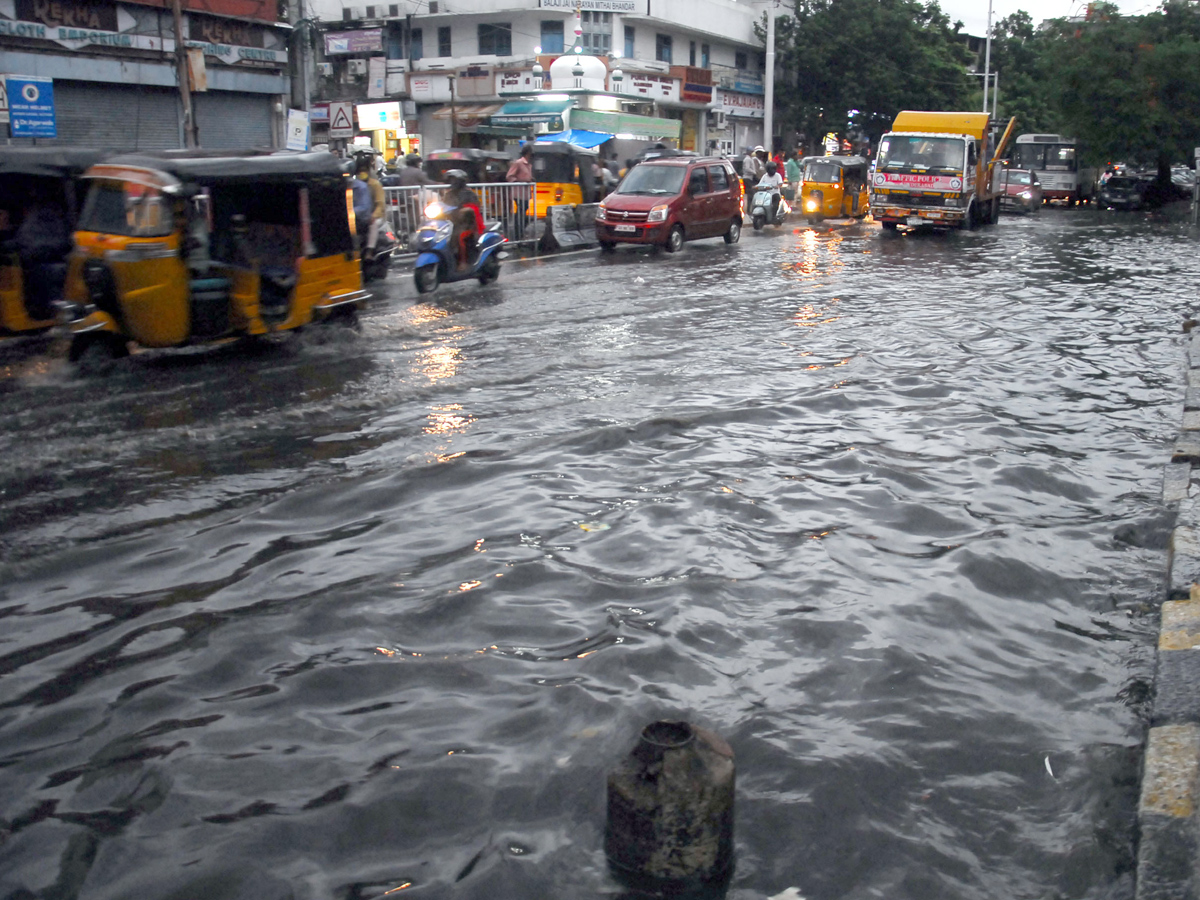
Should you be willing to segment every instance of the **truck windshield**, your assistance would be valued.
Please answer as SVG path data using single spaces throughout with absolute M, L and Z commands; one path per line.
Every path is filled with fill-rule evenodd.
M 643 163 L 630 170 L 615 192 L 625 194 L 676 195 L 680 192 L 687 169 L 683 166 L 673 165 L 652 165 Z
M 945 171 L 962 172 L 965 158 L 965 142 L 961 139 L 911 135 L 893 135 L 887 136 L 881 141 L 877 164 L 877 170 L 932 171 Z
M 802 177 L 805 182 L 809 182 L 829 184 L 836 184 L 840 182 L 839 169 L 836 165 L 826 162 L 814 161 L 806 164 Z

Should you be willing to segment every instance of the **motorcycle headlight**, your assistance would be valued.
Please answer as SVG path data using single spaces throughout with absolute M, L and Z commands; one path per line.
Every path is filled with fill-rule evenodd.
M 425 209 L 425 215 L 429 218 L 435 218 L 439 216 L 443 209 L 441 203 L 437 201 L 432 201 Z
M 660 205 L 652 208 L 648 215 L 647 223 L 660 223 L 666 221 L 668 212 L 668 206 L 664 205 Z

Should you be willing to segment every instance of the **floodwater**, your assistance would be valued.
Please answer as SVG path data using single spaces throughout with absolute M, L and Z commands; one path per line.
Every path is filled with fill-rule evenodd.
M 1136 796 L 1155 628 L 1149 608 L 1163 596 L 1169 518 L 1161 503 L 1162 471 L 1180 421 L 1182 333 L 1200 266 L 1184 225 L 1141 215 L 1049 210 L 971 234 L 894 236 L 868 224 L 745 232 L 739 246 L 703 241 L 674 256 L 631 251 L 507 265 L 497 286 L 454 285 L 425 302 L 398 271 L 363 320 L 361 333 L 312 330 L 279 346 L 138 353 L 106 378 L 74 378 L 58 345 L 0 347 L 0 898 L 592 898 L 620 895 L 602 860 L 605 776 L 653 719 L 686 719 L 718 730 L 738 755 L 737 862 L 730 898 L 763 898 L 794 886 L 806 899 L 1131 898 Z

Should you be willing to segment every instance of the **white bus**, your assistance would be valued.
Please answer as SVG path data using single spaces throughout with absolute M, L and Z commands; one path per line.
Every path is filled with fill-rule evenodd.
M 1094 168 L 1079 168 L 1077 156 L 1077 143 L 1074 139 L 1055 134 L 1025 134 L 1017 137 L 1013 157 L 1012 167 L 1033 170 L 1042 184 L 1044 201 L 1062 200 L 1074 205 L 1091 200 L 1095 190 L 1096 172 Z

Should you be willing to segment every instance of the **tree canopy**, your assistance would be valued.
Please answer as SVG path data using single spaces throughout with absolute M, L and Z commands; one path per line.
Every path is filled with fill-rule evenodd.
M 1075 135 L 1093 162 L 1117 160 L 1150 164 L 1187 159 L 1200 143 L 1200 1 L 1166 0 L 1155 13 L 1123 17 L 1112 3 L 1094 2 L 1083 21 L 1056 20 L 1038 27 L 1026 12 L 1018 12 L 992 24 L 991 69 L 999 73 L 998 115 L 1003 120 L 1016 115 L 1019 132 L 1055 132 Z M 982 80 L 968 72 L 982 63 L 969 50 L 959 22 L 953 24 L 933 0 L 793 0 L 791 14 L 778 18 L 776 52 L 783 88 L 776 91 L 777 120 L 786 127 L 814 135 L 845 129 L 850 111 L 861 111 L 855 120 L 875 140 L 901 109 L 980 109 Z

